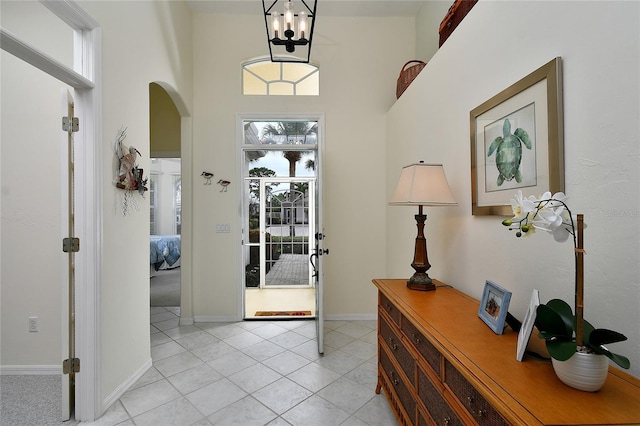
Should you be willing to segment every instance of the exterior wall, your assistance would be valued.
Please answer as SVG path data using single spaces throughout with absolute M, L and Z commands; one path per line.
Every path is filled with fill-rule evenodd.
M 474 108 L 555 57 L 562 57 L 564 89 L 565 190 L 573 213 L 584 213 L 587 226 L 585 238 L 585 317 L 594 325 L 622 332 L 630 340 L 613 345 L 612 350 L 630 357 L 632 366 L 631 373 L 640 377 L 640 279 L 639 165 L 640 24 L 640 2 L 506 2 L 480 1 L 469 14 L 387 115 L 386 197 L 392 193 L 402 166 L 416 160 L 442 162 L 459 207 L 450 208 L 429 208 L 426 227 L 431 275 L 477 298 L 481 297 L 485 280 L 492 280 L 513 292 L 509 312 L 523 319 L 533 288 L 539 289 L 543 303 L 555 297 L 572 302 L 574 277 L 573 254 L 570 243 L 560 244 L 544 234 L 529 239 L 519 241 L 500 224 L 501 216 L 471 216 L 470 152 L 469 115 Z M 415 227 L 409 209 L 386 208 L 387 276 L 407 276 Z M 492 31 L 486 30 L 495 22 L 501 23 Z

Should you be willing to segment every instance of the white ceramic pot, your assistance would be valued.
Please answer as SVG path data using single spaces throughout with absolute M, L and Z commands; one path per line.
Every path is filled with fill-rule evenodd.
M 598 391 L 604 384 L 607 378 L 609 362 L 605 355 L 576 352 L 569 360 L 563 361 L 552 359 L 552 363 L 555 373 L 562 382 L 569 386 L 579 390 L 593 392 Z

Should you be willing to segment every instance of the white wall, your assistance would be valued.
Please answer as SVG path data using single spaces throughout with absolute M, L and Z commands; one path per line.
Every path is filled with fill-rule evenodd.
M 431 0 L 424 3 L 419 12 L 416 18 L 416 58 L 428 62 L 431 58 L 439 49 L 439 27 L 441 22 L 446 15 L 449 9 L 453 3 L 448 1 L 438 0 Z
M 112 150 L 118 130 L 122 125 L 128 128 L 125 145 L 134 145 L 141 153 L 138 163 L 146 171 L 150 170 L 149 129 L 149 82 L 163 82 L 175 89 L 186 105 L 191 105 L 191 12 L 184 3 L 168 1 L 138 2 L 84 1 L 80 4 L 100 23 L 103 33 L 103 126 L 102 145 L 104 238 L 103 242 L 102 323 L 102 395 L 109 402 L 123 383 L 134 375 L 150 360 L 149 325 L 149 275 L 148 258 L 149 212 L 148 199 L 134 193 L 138 209 L 133 209 L 125 216 L 122 209 L 123 192 L 114 186 L 116 161 Z
M 239 164 L 236 142 L 235 113 L 325 113 L 324 179 L 326 247 L 330 249 L 330 256 L 324 257 L 327 317 L 375 315 L 376 293 L 370 279 L 384 275 L 384 248 L 383 227 L 386 201 L 384 192 L 385 136 L 385 114 L 395 100 L 395 83 L 402 64 L 414 56 L 415 46 L 414 18 L 355 18 L 318 17 L 311 58 L 320 68 L 320 97 L 266 97 L 241 95 L 241 63 L 251 58 L 268 54 L 263 17 L 258 13 L 251 16 L 199 14 L 194 16 L 194 119 L 193 180 L 200 182 L 199 172 L 206 170 L 232 182 L 227 192 L 218 192 L 215 186 L 194 185 L 194 260 L 193 293 L 195 318 L 238 318 L 238 274 L 241 267 L 238 257 L 240 214 L 238 191 Z M 215 223 L 231 223 L 231 234 L 215 234 Z M 241 42 L 231 40 L 242 27 Z M 381 29 L 393 29 L 393 37 Z
M 60 91 L 65 85 L 2 50 L 1 55 L 1 179 L 2 209 L 1 268 L 1 351 L 0 356 L 3 372 L 29 372 L 54 373 L 61 370 L 63 344 L 61 339 L 66 258 L 61 248 L 63 235 L 67 230 L 62 213 L 63 192 L 67 190 L 62 180 L 63 157 L 66 165 L 66 150 L 60 125 L 62 112 Z M 61 62 L 70 64 L 72 48 L 71 32 L 43 6 L 36 2 L 4 2 L 0 4 L 3 27 L 25 39 Z M 39 333 L 29 333 L 27 323 L 30 316 L 39 317 Z M 50 30 L 46 35 L 37 30 L 46 25 Z
M 459 207 L 429 209 L 426 229 L 431 275 L 479 299 L 486 279 L 495 281 L 513 292 L 509 311 L 522 320 L 532 289 L 540 289 L 543 303 L 554 297 L 573 301 L 573 255 L 570 243 L 560 245 L 544 234 L 528 240 L 518 240 L 500 224 L 501 216 L 471 216 L 470 150 L 469 115 L 472 109 L 555 57 L 562 57 L 564 89 L 564 134 L 566 191 L 573 213 L 584 213 L 588 226 L 585 237 L 585 317 L 596 326 L 621 331 L 629 341 L 614 344 L 610 348 L 631 358 L 633 375 L 640 376 L 640 289 L 639 156 L 640 2 L 506 2 L 480 1 L 437 53 L 403 96 L 389 111 L 387 125 L 386 193 L 390 196 L 403 165 L 422 159 L 428 162 L 442 162 Z M 386 207 L 387 275 L 401 277 L 409 274 L 415 228 L 409 208 Z

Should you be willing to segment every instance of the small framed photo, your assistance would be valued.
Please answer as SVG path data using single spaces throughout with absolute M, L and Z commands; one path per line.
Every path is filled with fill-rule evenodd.
M 491 281 L 487 280 L 485 286 L 478 314 L 481 319 L 497 334 L 501 335 L 503 333 L 505 321 L 507 315 L 510 299 L 512 293 Z
M 534 289 L 532 293 L 528 309 L 525 317 L 519 332 L 517 344 L 517 352 L 516 357 L 517 361 L 522 361 L 525 352 L 533 329 L 536 317 L 536 310 L 540 303 L 539 294 L 539 290 Z

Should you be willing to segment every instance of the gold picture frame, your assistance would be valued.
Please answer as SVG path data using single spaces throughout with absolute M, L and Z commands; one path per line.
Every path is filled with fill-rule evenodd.
M 564 167 L 561 58 L 557 57 L 472 110 L 470 114 L 472 215 L 512 215 L 510 202 L 517 190 L 521 190 L 524 196 L 534 195 L 538 196 L 547 190 L 553 193 L 564 190 Z

